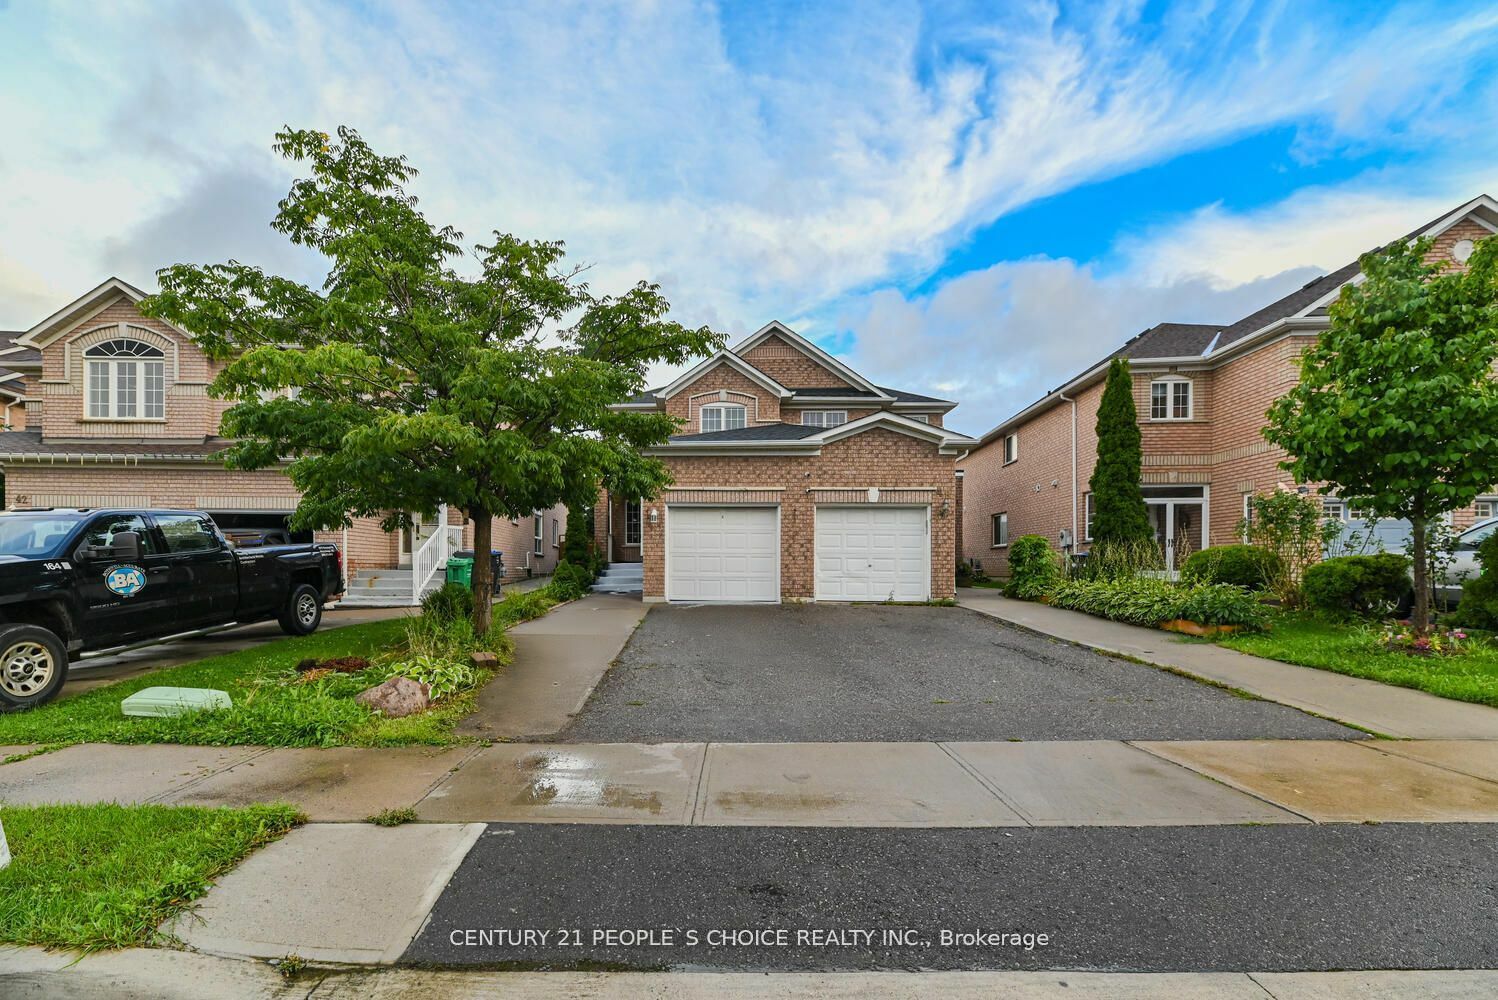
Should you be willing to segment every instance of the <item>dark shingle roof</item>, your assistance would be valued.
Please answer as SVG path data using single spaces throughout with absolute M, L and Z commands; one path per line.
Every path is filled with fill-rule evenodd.
M 897 401 L 908 402 L 924 402 L 947 403 L 952 401 L 911 392 L 883 387 L 878 387 L 884 392 L 895 397 Z
M 0 362 L 10 366 L 30 366 L 39 365 L 41 361 L 41 353 L 34 349 L 27 348 L 13 353 L 0 354 Z M 15 346 L 14 341 L 23 335 L 24 331 L 0 331 L 0 352 Z
M 650 390 L 643 393 L 630 397 L 626 402 L 631 404 L 650 403 L 654 403 L 658 401 L 656 390 Z
M 796 440 L 814 435 L 826 429 L 820 426 L 779 423 L 768 423 L 754 426 L 714 432 L 674 436 L 670 438 L 671 442 L 755 441 Z
M 811 398 L 876 398 L 877 394 L 869 390 L 861 390 L 846 386 L 818 386 L 797 388 L 787 387 L 796 396 Z
M 96 458 L 106 461 L 127 461 L 131 459 L 167 459 L 200 460 L 206 459 L 227 448 L 233 442 L 223 438 L 210 438 L 205 441 L 177 443 L 92 441 L 86 442 L 67 442 L 43 441 L 41 432 L 34 430 L 0 432 L 0 460 L 55 456 L 74 458 Z
M 1201 324 L 1161 323 L 1143 332 L 1110 357 L 1119 356 L 1130 358 L 1159 358 L 1193 356 L 1200 355 L 1222 328 L 1222 324 Z

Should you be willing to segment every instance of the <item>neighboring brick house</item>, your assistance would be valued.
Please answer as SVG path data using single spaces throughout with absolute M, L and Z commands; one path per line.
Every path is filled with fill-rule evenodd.
M 25 332 L 4 335 L 0 348 L 0 406 L 11 405 L 8 429 L 0 433 L 0 464 L 5 470 L 5 506 L 176 506 L 210 511 L 224 528 L 281 526 L 300 498 L 282 468 L 246 472 L 226 470 L 216 456 L 230 443 L 218 435 L 221 415 L 230 403 L 209 397 L 208 385 L 220 369 L 178 327 L 141 315 L 136 306 L 145 293 L 113 277 Z M 357 518 L 348 529 L 316 534 L 341 546 L 351 578 L 349 596 L 393 603 L 403 574 L 408 593 L 413 552 L 435 532 L 436 519 L 429 516 L 413 531 L 385 532 L 375 518 Z M 550 572 L 557 560 L 566 511 L 559 507 L 516 522 L 496 518 L 493 545 L 502 551 L 509 579 Z M 471 545 L 472 529 L 453 511 L 449 546 Z
M 1200 547 L 1234 542 L 1250 496 L 1291 481 L 1279 464 L 1287 455 L 1261 437 L 1267 408 L 1299 379 L 1295 360 L 1329 323 L 1328 308 L 1345 284 L 1363 280 L 1355 261 L 1229 325 L 1163 323 L 1138 334 L 1116 352 L 995 427 L 960 464 L 964 486 L 964 557 L 991 573 L 1006 575 L 1008 539 L 1028 534 L 1044 535 L 1063 551 L 1085 552 L 1090 538 L 1091 502 L 1088 485 L 1096 458 L 1096 418 L 1109 360 L 1122 356 L 1130 361 L 1142 439 L 1142 485 L 1156 535 L 1172 569 Z M 1459 267 L 1478 241 L 1498 232 L 1498 203 L 1485 194 L 1403 238 L 1432 237 L 1431 258 Z M 1497 494 L 1453 516 L 1457 528 L 1498 512 Z M 1338 500 L 1326 500 L 1327 514 L 1361 529 L 1357 516 Z M 1387 541 L 1400 545 L 1408 529 L 1399 522 L 1386 522 L 1375 529 Z
M 595 539 L 613 562 L 642 562 L 645 601 L 727 602 L 927 600 L 953 597 L 956 529 L 960 514 L 954 462 L 973 439 L 942 429 L 943 417 L 956 403 L 876 386 L 782 324 L 772 322 L 733 348 L 706 359 L 667 386 L 620 405 L 624 408 L 665 411 L 681 420 L 681 433 L 650 452 L 665 461 L 675 481 L 659 498 L 644 501 L 601 494 L 595 513 Z

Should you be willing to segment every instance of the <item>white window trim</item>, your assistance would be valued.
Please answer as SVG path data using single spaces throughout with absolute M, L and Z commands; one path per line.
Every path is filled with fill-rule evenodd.
M 737 429 L 748 426 L 747 406 L 741 403 L 723 402 L 705 404 L 700 407 L 698 413 L 699 433 L 710 433 L 718 431 Z M 706 426 L 706 414 L 710 411 L 737 411 L 743 415 L 743 423 L 736 427 L 727 427 L 724 422 L 720 417 L 720 426 L 709 431 Z
M 1091 530 L 1093 517 L 1094 492 L 1087 491 L 1083 493 L 1082 509 L 1082 522 L 1083 542 L 1092 542 L 1092 534 Z
M 624 547 L 637 548 L 642 545 L 643 525 L 643 504 L 638 500 L 625 500 L 623 520 L 624 524 Z M 635 529 L 635 537 L 633 541 L 630 540 L 630 528 L 629 509 L 632 504 L 639 509 L 639 515 L 636 520 Z
M 533 554 L 537 556 L 543 555 L 544 528 L 544 516 L 540 513 L 536 513 L 533 517 Z
M 803 425 L 818 426 L 826 428 L 840 426 L 848 421 L 848 413 L 846 409 L 812 409 L 802 411 L 801 421 Z M 810 421 L 806 418 L 814 414 L 819 415 L 823 422 Z M 825 422 L 827 418 L 835 415 L 839 418 L 833 423 Z
M 1154 422 L 1185 421 L 1194 419 L 1194 411 L 1195 399 L 1194 384 L 1191 379 L 1177 376 L 1172 376 L 1150 380 L 1150 420 Z M 1187 412 L 1185 416 L 1174 416 L 1174 386 L 1183 384 L 1187 387 Z M 1165 392 L 1166 415 L 1162 417 L 1154 416 L 1154 390 L 1157 385 L 1166 387 Z
M 1498 496 L 1490 495 L 1484 495 L 1476 498 L 1473 502 L 1475 523 L 1486 520 L 1498 515 Z M 1477 504 L 1487 504 L 1490 512 L 1486 515 L 1481 515 L 1477 514 Z
M 149 342 L 128 337 L 116 337 L 87 348 L 82 354 L 85 419 L 89 421 L 166 422 L 167 373 L 165 352 Z M 161 395 L 159 415 L 148 415 L 147 388 L 147 365 L 160 366 Z M 90 356 L 90 352 L 119 341 L 139 344 L 153 353 L 140 355 Z M 119 382 L 122 370 L 127 368 L 133 371 L 133 413 L 122 413 L 123 400 L 119 391 Z M 104 413 L 95 412 L 93 377 L 97 367 L 104 370 Z
M 1009 527 L 1007 519 L 1007 511 L 991 514 L 990 521 L 991 548 L 1007 548 L 1009 544 Z M 996 529 L 1002 524 L 1002 542 L 994 540 Z
M 1017 432 L 1006 434 L 1003 440 L 1003 448 L 1002 465 L 1008 465 L 1017 462 L 1018 458 L 1018 436 Z M 1011 441 L 1013 445 L 1011 458 Z
M 552 520 L 551 542 L 554 547 L 559 547 L 560 543 L 559 534 L 559 529 L 560 519 L 555 517 Z

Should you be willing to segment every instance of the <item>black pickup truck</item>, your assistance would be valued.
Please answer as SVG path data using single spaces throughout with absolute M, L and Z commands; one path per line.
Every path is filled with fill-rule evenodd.
M 66 678 L 69 661 L 169 639 L 274 618 L 289 635 L 313 632 L 320 624 L 323 603 L 344 591 L 341 553 L 331 543 L 263 544 L 268 538 L 229 540 L 206 513 L 187 510 L 48 508 L 0 512 L 0 710 L 35 706 L 56 695 Z

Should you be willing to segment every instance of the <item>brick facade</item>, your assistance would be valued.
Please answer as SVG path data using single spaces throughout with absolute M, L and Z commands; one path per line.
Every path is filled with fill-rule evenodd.
M 954 457 L 940 455 L 935 445 L 889 430 L 878 428 L 826 445 L 819 456 L 770 456 L 666 458 L 676 487 L 749 485 L 779 490 L 781 596 L 788 601 L 814 599 L 814 517 L 817 505 L 813 487 L 843 487 L 864 492 L 870 486 L 888 490 L 896 487 L 929 488 L 931 578 L 931 599 L 944 599 L 954 596 L 956 500 Z M 665 597 L 665 499 L 647 501 L 643 508 L 645 596 Z
M 1172 365 L 1152 363 L 1147 355 L 1130 361 L 1142 440 L 1142 486 L 1202 488 L 1205 495 L 1207 545 L 1235 543 L 1248 496 L 1291 482 L 1291 475 L 1279 466 L 1287 455 L 1262 438 L 1266 409 L 1298 381 L 1297 359 L 1314 340 L 1315 332 L 1289 329 L 1258 344 L 1222 352 L 1222 359 Z M 991 519 L 995 513 L 1007 513 L 1009 540 L 1028 534 L 1042 534 L 1059 548 L 1060 531 L 1070 530 L 1072 519 L 1071 403 L 1055 398 L 1019 424 L 1005 424 L 961 463 L 964 474 L 963 557 L 995 575 L 1008 575 L 1007 548 L 992 545 Z M 1100 374 L 1067 397 L 1077 399 L 1077 498 L 1078 550 L 1086 551 L 1084 497 L 1096 458 L 1095 418 L 1103 387 Z M 1150 384 L 1159 379 L 1190 381 L 1193 390 L 1190 419 L 1151 419 Z M 1434 238 L 1430 259 L 1449 262 L 1452 249 L 1462 239 L 1478 241 L 1493 231 L 1471 220 L 1457 223 Z M 1004 433 L 1018 434 L 1018 460 L 1004 465 Z M 1454 515 L 1456 528 L 1468 527 L 1476 517 L 1471 507 Z M 1325 321 L 1324 306 L 1308 313 Z

